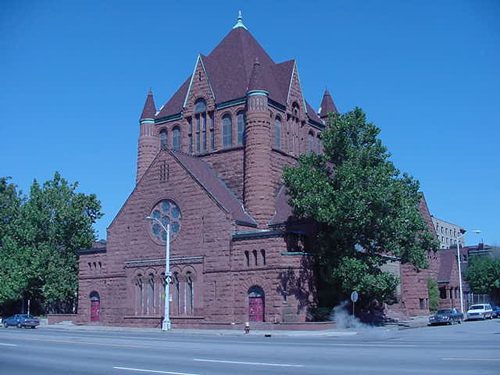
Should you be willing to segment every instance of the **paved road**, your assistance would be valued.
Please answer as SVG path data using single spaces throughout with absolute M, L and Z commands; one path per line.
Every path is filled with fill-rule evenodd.
M 164 333 L 145 330 L 116 330 L 43 327 L 35 330 L 10 328 L 0 330 L 0 374 L 52 374 L 105 374 L 118 375 L 151 374 L 198 375 L 221 374 L 241 375 L 248 374 L 385 374 L 500 374 L 500 319 L 482 322 L 470 322 L 460 325 L 399 330 L 379 328 L 360 330 L 357 335 L 339 336 L 291 334 L 268 337 L 256 332 L 246 336 L 238 333 L 228 335 L 181 332 Z

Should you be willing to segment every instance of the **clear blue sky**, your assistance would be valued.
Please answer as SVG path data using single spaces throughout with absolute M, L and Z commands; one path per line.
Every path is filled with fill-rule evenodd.
M 69 181 L 79 181 L 81 192 L 98 194 L 105 215 L 96 225 L 99 237 L 105 239 L 107 227 L 134 187 L 136 167 L 138 120 L 148 89 L 153 89 L 158 107 L 164 104 L 192 71 L 198 52 L 208 54 L 231 29 L 240 8 L 248 28 L 276 62 L 297 58 L 303 90 L 309 102 L 317 109 L 325 86 L 330 90 L 339 109 L 345 112 L 359 105 L 382 130 L 381 137 L 391 152 L 396 165 L 419 180 L 433 215 L 471 230 L 482 229 L 481 235 L 468 234 L 467 243 L 475 243 L 482 238 L 487 243 L 500 245 L 500 122 L 500 2 L 495 0 L 403 1 L 127 1 L 84 0 L 79 1 L 5 0 L 0 2 L 0 176 L 9 176 L 26 193 L 34 177 L 43 182 L 59 170 Z

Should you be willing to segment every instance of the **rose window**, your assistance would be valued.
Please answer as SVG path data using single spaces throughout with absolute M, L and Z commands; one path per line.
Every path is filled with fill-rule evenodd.
M 171 238 L 175 238 L 180 231 L 181 219 L 181 213 L 179 208 L 172 200 L 161 200 L 153 209 L 150 216 L 156 220 L 151 220 L 150 228 L 152 236 L 160 241 L 165 242 L 167 238 L 166 231 L 159 222 L 161 222 L 166 229 L 168 224 L 170 224 L 170 232 Z

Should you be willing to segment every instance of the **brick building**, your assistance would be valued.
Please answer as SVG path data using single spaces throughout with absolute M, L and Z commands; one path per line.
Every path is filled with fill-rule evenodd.
M 277 322 L 297 322 L 305 320 L 307 307 L 314 301 L 314 289 L 307 264 L 309 260 L 303 248 L 305 240 L 312 230 L 310 226 L 293 222 L 281 178 L 283 167 L 294 163 L 300 153 L 320 151 L 320 135 L 328 112 L 337 111 L 330 95 L 325 91 L 320 113 L 316 113 L 304 98 L 295 60 L 275 63 L 253 37 L 239 18 L 235 26 L 210 54 L 197 56 L 193 71 L 167 103 L 157 111 L 152 92 L 148 94 L 140 121 L 136 187 L 108 228 L 106 245 L 82 253 L 80 259 L 79 321 L 98 321 L 109 324 L 158 326 L 163 315 L 164 295 L 164 261 L 166 233 L 157 222 L 144 220 L 149 215 L 171 225 L 171 311 L 173 324 L 194 326 L 213 322 L 224 323 L 252 321 Z
M 253 322 L 305 322 L 308 307 L 316 301 L 309 256 L 304 250 L 314 233 L 313 225 L 294 221 L 283 186 L 282 171 L 285 166 L 293 165 L 301 153 L 321 151 L 320 137 L 328 113 L 337 111 L 331 95 L 325 90 L 319 112 L 315 111 L 304 97 L 295 60 L 275 63 L 245 27 L 240 16 L 237 23 L 209 55 L 198 55 L 192 73 L 167 102 L 157 110 L 152 91 L 148 94 L 140 120 L 136 186 L 108 228 L 107 243 L 81 253 L 78 321 L 120 325 L 159 326 L 164 312 L 165 248 L 166 233 L 160 224 L 145 219 L 148 215 L 171 227 L 171 268 L 172 276 L 170 306 L 173 326 L 191 326 Z M 427 288 L 414 293 L 408 303 L 411 308 L 427 292 Z

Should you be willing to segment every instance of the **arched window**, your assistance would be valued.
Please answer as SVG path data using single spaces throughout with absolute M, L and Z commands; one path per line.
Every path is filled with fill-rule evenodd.
M 191 272 L 187 272 L 186 275 L 186 314 L 189 315 L 193 315 L 194 305 L 194 286 L 192 274 Z
M 154 296 L 154 276 L 153 274 L 149 274 L 147 286 L 147 302 L 146 306 L 147 310 L 147 315 L 151 315 L 154 314 L 155 305 Z
M 310 153 L 315 152 L 316 148 L 315 145 L 316 139 L 314 133 L 315 132 L 310 131 L 308 134 L 308 152 Z
M 207 124 L 206 126 L 207 118 L 207 114 L 206 112 L 207 108 L 206 103 L 204 99 L 198 99 L 195 103 L 195 119 L 196 141 L 196 153 L 205 152 L 207 149 Z
M 258 264 L 257 252 L 258 251 L 254 250 L 253 250 L 252 254 L 253 252 L 254 262 L 255 266 L 259 265 Z
M 176 313 L 176 315 L 180 315 L 180 293 L 179 274 L 176 272 L 174 272 L 173 277 L 173 284 L 174 288 L 173 293 L 174 294 L 173 299 L 175 306 L 174 305 L 174 310 Z
M 168 146 L 168 142 L 167 131 L 166 129 L 162 129 L 160 132 L 160 149 L 162 150 L 166 150 Z
M 232 121 L 230 115 L 226 115 L 222 118 L 223 142 L 223 147 L 226 148 L 232 146 Z
M 292 113 L 294 117 L 298 117 L 299 113 L 299 106 L 297 102 L 294 102 L 292 105 Z
M 274 147 L 277 149 L 281 149 L 281 130 L 282 132 L 281 118 L 276 116 L 274 130 L 275 130 L 274 135 Z
M 243 253 L 245 254 L 246 266 L 249 267 L 250 261 L 249 253 L 250 252 L 246 251 Z
M 261 253 L 262 263 L 264 265 L 266 265 L 266 254 L 264 249 L 261 249 Z
M 244 144 L 245 130 L 245 117 L 243 112 L 239 112 L 237 115 L 237 143 L 238 145 L 242 145 Z
M 180 128 L 177 126 L 173 128 L 173 150 L 175 151 L 179 151 L 181 148 L 181 135 Z
M 143 285 L 142 274 L 138 274 L 135 280 L 136 292 L 136 315 L 142 315 L 143 313 Z

